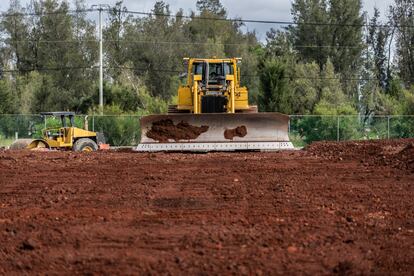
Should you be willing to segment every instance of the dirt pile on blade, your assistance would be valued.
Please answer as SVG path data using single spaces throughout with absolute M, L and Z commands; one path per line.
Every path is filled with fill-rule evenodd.
M 244 126 L 238 126 L 237 128 L 231 129 L 226 129 L 224 133 L 224 137 L 231 140 L 235 137 L 243 137 L 247 135 L 247 128 Z
M 317 142 L 312 144 L 306 148 L 306 151 L 315 156 L 322 157 L 331 160 L 354 160 L 356 156 L 361 160 L 359 162 L 374 165 L 386 165 L 405 170 L 414 171 L 414 139 L 403 139 L 399 140 L 383 140 L 365 141 L 333 142 Z
M 169 142 L 169 140 L 179 141 L 182 140 L 191 140 L 195 139 L 208 130 L 209 126 L 203 126 L 199 127 L 190 125 L 188 122 L 182 121 L 176 125 L 175 125 L 171 119 L 164 119 L 166 120 L 161 120 L 153 123 L 151 128 L 146 134 L 147 137 L 160 142 Z

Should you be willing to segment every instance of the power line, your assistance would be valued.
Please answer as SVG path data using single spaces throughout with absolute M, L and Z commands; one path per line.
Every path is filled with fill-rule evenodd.
M 28 68 L 16 69 L 12 69 L 0 70 L 0 73 L 24 73 L 40 71 L 55 71 L 74 70 L 94 69 L 95 69 L 96 66 L 88 66 L 90 67 L 84 66 L 76 66 L 72 67 L 61 67 L 41 68 Z
M 236 46 L 243 45 L 243 43 L 226 43 L 196 42 L 174 41 L 153 41 L 131 40 L 121 40 L 120 42 L 132 43 L 151 44 L 173 44 L 194 45 L 213 45 L 232 46 Z M 292 45 L 293 48 L 364 48 L 365 46 L 340 45 L 339 45 Z M 118 40 L 105 40 L 103 41 L 110 42 L 118 42 Z
M 15 43 L 37 43 L 41 44 L 56 43 L 87 43 L 94 42 L 98 43 L 98 40 L 14 40 L 10 39 L 0 38 L 0 42 Z
M 136 43 L 137 44 L 143 44 L 166 45 L 204 45 L 208 46 L 210 45 L 215 46 L 213 45 L 230 46 L 238 46 L 247 44 L 249 43 L 223 43 L 219 42 L 215 43 L 209 42 L 197 42 L 175 41 L 156 41 L 134 40 L 104 40 L 104 42 L 116 42 L 132 44 Z M 16 43 L 33 43 L 46 44 L 51 43 L 49 44 L 56 43 L 71 43 L 75 44 L 80 43 L 98 43 L 98 40 L 37 40 L 39 41 L 33 40 L 20 40 L 0 39 L 0 42 L 6 42 L 11 44 Z M 367 47 L 364 45 L 360 46 L 344 45 L 292 45 L 293 48 L 353 48 L 358 49 Z
M 38 71 L 52 71 L 75 70 L 98 69 L 98 66 L 80 66 L 76 67 L 66 67 L 44 68 L 40 68 L 22 69 L 0 70 L 0 72 L 7 73 L 22 73 Z M 143 68 L 138 67 L 118 66 L 104 66 L 103 69 L 121 69 L 134 71 L 149 72 L 177 73 L 182 73 L 182 70 L 166 69 L 153 68 L 149 67 Z M 331 80 L 354 81 L 363 81 L 378 80 L 373 78 L 351 78 L 329 77 L 317 77 L 295 76 L 285 76 L 284 79 L 296 79 L 319 80 Z M 254 75 L 243 75 L 242 73 L 242 77 L 250 77 L 257 78 L 260 76 Z
M 300 79 L 319 80 L 317 79 L 326 80 L 337 80 L 358 81 L 362 81 L 375 80 L 377 79 L 369 78 L 351 78 L 329 77 L 308 77 L 302 76 L 304 77 L 296 76 L 286 76 L 282 78 L 289 79 Z M 184 72 L 182 70 L 164 69 L 156 69 L 148 67 L 148 68 L 129 67 L 127 66 L 117 66 L 115 67 L 104 67 L 107 69 L 123 69 L 127 70 L 144 71 L 162 72 L 175 73 L 180 73 Z M 250 77 L 257 78 L 260 76 L 255 75 L 251 75 L 243 74 L 240 76 L 245 77 Z
M 352 24 L 336 23 L 314 22 L 295 22 L 291 21 L 269 20 L 246 19 L 236 18 L 231 18 L 209 17 L 203 17 L 199 16 L 187 15 L 175 14 L 177 15 L 158 13 L 123 10 L 119 10 L 120 13 L 126 13 L 131 14 L 152 16 L 169 17 L 180 18 L 201 20 L 218 21 L 236 22 L 245 23 L 271 24 L 280 25 L 299 25 L 322 26 L 326 26 L 349 27 L 390 27 L 403 28 L 407 27 L 410 28 L 414 28 L 414 25 L 403 25 L 381 24 Z
M 294 25 L 325 26 L 348 27 L 383 27 L 406 28 L 414 28 L 414 25 L 379 24 L 372 24 L 368 23 L 358 24 L 350 24 L 322 22 L 299 22 L 276 20 L 263 20 L 253 19 L 231 18 L 210 17 L 194 16 L 196 15 L 169 14 L 149 12 L 135 11 L 123 10 L 119 10 L 118 13 L 124 13 L 138 15 L 156 16 L 163 17 L 169 17 L 200 20 L 217 21 L 237 22 L 244 23 L 270 24 L 279 25 Z M 87 13 L 92 12 L 99 11 L 99 9 L 78 9 L 76 10 L 58 11 L 50 12 L 32 13 L 22 12 L 24 13 L 16 12 L 9 13 L 5 12 L 0 13 L 0 17 L 32 16 L 37 16 L 52 15 L 74 13 Z M 100 9 L 102 11 L 110 12 L 112 9 Z
M 36 16 L 55 15 L 64 14 L 83 13 L 87 13 L 96 11 L 96 9 L 78 9 L 74 10 L 57 11 L 49 12 L 2 12 L 0 13 L 0 17 L 15 17 L 24 16 L 22 17 L 31 16 Z

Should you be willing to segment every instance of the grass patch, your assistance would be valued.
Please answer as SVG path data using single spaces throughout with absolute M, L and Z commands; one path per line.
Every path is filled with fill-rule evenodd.
M 15 139 L 13 138 L 8 138 L 0 136 L 0 147 L 8 147 L 13 143 Z
M 299 136 L 301 135 L 290 134 L 289 137 L 291 143 L 292 141 L 292 145 L 293 144 L 295 148 L 301 148 L 306 146 L 307 144 L 302 137 Z

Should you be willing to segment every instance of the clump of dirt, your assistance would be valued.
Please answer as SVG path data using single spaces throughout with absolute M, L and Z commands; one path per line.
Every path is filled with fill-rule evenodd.
M 224 132 L 224 137 L 227 139 L 231 140 L 235 137 L 243 137 L 247 135 L 247 128 L 244 126 L 239 126 L 233 129 L 226 129 Z
M 166 119 L 154 122 L 153 123 L 151 128 L 146 134 L 147 137 L 160 142 L 169 142 L 170 139 L 175 141 L 186 140 L 191 140 L 195 139 L 208 130 L 210 126 L 203 126 L 199 127 L 191 125 L 188 122 L 182 121 L 176 125 L 174 123 L 171 119 Z
M 352 273 L 352 263 L 348 261 L 342 261 L 344 262 L 340 262 L 333 268 L 333 272 L 334 274 L 343 275 L 351 275 Z
M 29 250 L 29 251 L 33 250 L 37 247 L 37 243 L 33 240 L 29 238 L 29 239 L 24 240 L 21 244 L 20 247 L 21 250 Z

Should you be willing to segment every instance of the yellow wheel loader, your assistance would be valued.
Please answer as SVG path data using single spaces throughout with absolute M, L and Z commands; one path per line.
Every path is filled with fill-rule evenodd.
M 237 65 L 241 62 L 241 58 L 229 58 L 221 59 L 185 58 L 184 62 L 187 67 L 187 73 L 182 75 L 185 79 L 185 84 L 180 86 L 178 90 L 178 104 L 169 107 L 168 114 L 160 115 L 150 115 L 141 118 L 141 141 L 135 150 L 140 151 L 230 151 L 258 150 L 267 151 L 294 148 L 288 137 L 289 116 L 278 113 L 257 113 L 257 106 L 249 106 L 248 95 L 248 89 L 240 84 L 240 69 Z
M 49 149 L 68 150 L 89 152 L 98 150 L 101 145 L 105 145 L 105 139 L 103 134 L 75 127 L 74 124 L 74 120 L 75 112 L 45 112 L 40 114 L 43 116 L 49 116 L 60 117 L 61 121 L 61 127 L 55 128 L 46 128 L 42 130 L 42 139 L 20 139 L 14 142 L 10 147 L 10 149 L 21 149 L 44 150 Z

